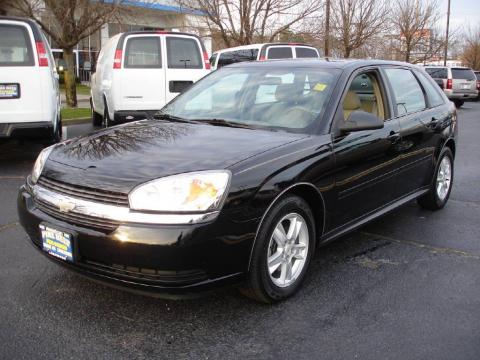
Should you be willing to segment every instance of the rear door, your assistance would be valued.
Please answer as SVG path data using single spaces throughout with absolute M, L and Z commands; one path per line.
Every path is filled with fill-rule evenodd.
M 199 39 L 186 35 L 180 35 L 168 34 L 163 37 L 164 47 L 164 59 L 166 59 L 166 71 L 165 84 L 166 102 L 168 102 L 193 84 L 208 73 L 204 59 L 203 49 Z
M 475 93 L 476 89 L 476 77 L 472 69 L 464 68 L 451 68 L 452 78 L 452 87 L 454 92 L 467 93 Z
M 0 20 L 0 122 L 28 122 L 46 120 L 42 118 L 42 97 L 41 78 L 37 64 L 37 59 L 33 32 L 29 26 L 24 22 L 5 20 Z
M 116 106 L 115 110 L 158 110 L 162 108 L 166 101 L 166 97 L 164 84 L 165 78 L 165 65 L 162 60 L 162 45 L 160 35 L 154 34 L 136 34 L 127 36 L 123 45 L 123 64 L 121 69 L 113 69 L 114 75 L 114 81 L 120 82 L 120 96 L 115 97 L 120 101 Z M 117 85 L 113 83 L 115 92 Z M 118 79 L 117 74 L 122 74 Z

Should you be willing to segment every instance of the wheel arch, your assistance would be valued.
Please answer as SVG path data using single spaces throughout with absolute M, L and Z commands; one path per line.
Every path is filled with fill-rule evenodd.
M 315 229 L 316 241 L 318 242 L 325 229 L 325 203 L 324 198 L 320 191 L 312 183 L 304 182 L 300 182 L 289 186 L 276 195 L 274 199 L 272 200 L 263 214 L 255 232 L 255 237 L 251 247 L 248 265 L 248 270 L 250 269 L 253 252 L 260 229 L 264 221 L 266 216 L 272 207 L 280 200 L 289 195 L 295 195 L 307 202 L 313 214 L 315 222 Z

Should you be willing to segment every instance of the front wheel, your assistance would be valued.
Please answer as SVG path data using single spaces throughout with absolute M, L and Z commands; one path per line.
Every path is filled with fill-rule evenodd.
M 462 100 L 454 100 L 454 105 L 455 103 L 456 108 L 459 108 L 463 106 L 464 105 L 464 101 Z
M 271 303 L 285 299 L 298 291 L 306 275 L 315 247 L 315 233 L 314 218 L 311 210 L 308 205 L 303 199 L 296 196 L 288 196 L 277 202 L 266 215 L 257 236 L 253 251 L 247 283 L 241 290 L 247 296 L 261 302 Z
M 444 207 L 448 201 L 453 183 L 454 167 L 453 155 L 450 149 L 447 146 L 440 154 L 437 166 L 435 170 L 435 176 L 428 192 L 417 200 L 420 206 L 429 210 L 438 210 Z

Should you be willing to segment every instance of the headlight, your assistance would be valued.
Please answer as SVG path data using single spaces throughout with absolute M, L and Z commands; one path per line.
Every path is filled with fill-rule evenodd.
M 50 154 L 53 149 L 54 149 L 55 145 L 52 145 L 42 150 L 38 156 L 34 165 L 31 176 L 31 180 L 33 184 L 35 184 L 40 176 L 43 170 L 44 165 Z
M 202 212 L 216 210 L 221 206 L 229 185 L 231 173 L 228 171 L 202 171 L 200 172 L 188 173 L 165 177 L 143 184 L 135 188 L 129 195 L 130 208 L 136 210 L 160 211 L 169 212 Z

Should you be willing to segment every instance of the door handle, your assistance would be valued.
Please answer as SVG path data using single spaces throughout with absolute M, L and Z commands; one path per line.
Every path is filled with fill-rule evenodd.
M 393 144 L 397 143 L 400 139 L 400 135 L 399 132 L 396 132 L 392 130 L 387 137 L 388 141 L 389 139 Z

